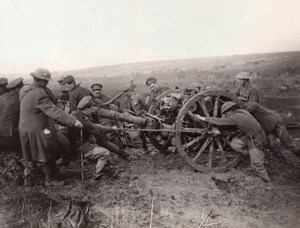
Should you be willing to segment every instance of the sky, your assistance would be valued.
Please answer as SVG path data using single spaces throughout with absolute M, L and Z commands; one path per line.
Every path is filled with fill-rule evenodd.
M 91 67 L 134 62 L 174 59 L 194 58 L 209 56 L 288 51 L 300 51 L 300 0 L 294 0 L 62 0 L 0 0 L 0 73 L 30 72 L 40 67 L 47 68 L 51 71 L 71 70 Z

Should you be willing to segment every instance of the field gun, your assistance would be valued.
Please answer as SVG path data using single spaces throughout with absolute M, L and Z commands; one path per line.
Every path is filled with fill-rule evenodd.
M 130 131 L 141 131 L 146 132 L 151 143 L 161 152 L 167 154 L 172 150 L 178 152 L 185 162 L 195 169 L 202 172 L 215 171 L 224 171 L 236 165 L 239 161 L 241 156 L 229 147 L 228 142 L 236 130 L 229 130 L 210 125 L 200 120 L 195 116 L 198 114 L 219 117 L 221 116 L 221 105 L 228 100 L 236 102 L 237 104 L 241 103 L 238 98 L 234 95 L 222 90 L 217 90 L 205 91 L 189 97 L 184 94 L 179 95 L 182 91 L 175 89 L 171 89 L 158 96 L 151 106 L 148 112 L 142 117 L 121 113 L 106 109 L 93 107 L 92 112 L 100 117 L 123 121 L 137 125 L 137 128 L 122 128 L 119 130 Z M 172 99 L 173 95 L 176 99 Z
M 232 137 L 239 133 L 236 128 L 222 127 L 215 126 L 199 120 L 198 115 L 209 117 L 221 117 L 221 106 L 228 101 L 233 101 L 240 107 L 244 107 L 243 102 L 239 100 L 237 96 L 227 91 L 220 89 L 215 89 L 207 90 L 191 96 L 187 96 L 183 91 L 176 89 L 171 89 L 161 94 L 154 100 L 150 100 L 150 110 L 142 117 L 121 113 L 99 108 L 96 113 L 101 117 L 110 118 L 139 125 L 136 129 L 126 128 L 120 129 L 127 131 L 141 131 L 146 132 L 150 141 L 161 153 L 168 154 L 172 151 L 177 151 L 184 161 L 195 170 L 203 172 L 211 172 L 209 171 L 221 172 L 225 171 L 237 165 L 242 155 L 232 150 L 228 143 Z M 299 123 L 288 124 L 288 128 L 298 128 Z

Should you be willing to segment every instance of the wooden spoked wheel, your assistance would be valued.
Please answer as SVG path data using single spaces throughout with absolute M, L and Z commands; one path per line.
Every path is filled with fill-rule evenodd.
M 198 119 L 197 114 L 202 116 L 221 117 L 221 107 L 224 102 L 228 101 L 232 101 L 240 105 L 242 104 L 236 96 L 228 92 L 221 90 L 208 90 L 195 95 L 186 102 L 178 114 L 175 125 L 175 129 L 178 130 L 175 134 L 175 144 L 177 150 L 186 163 L 196 170 L 203 172 L 211 172 L 209 171 L 221 172 L 225 171 L 237 165 L 240 160 L 241 156 L 239 153 L 233 151 L 228 144 L 231 137 L 233 137 L 236 129 L 219 127 L 208 124 Z M 198 130 L 193 133 L 187 132 L 185 130 L 194 130 L 192 129 Z

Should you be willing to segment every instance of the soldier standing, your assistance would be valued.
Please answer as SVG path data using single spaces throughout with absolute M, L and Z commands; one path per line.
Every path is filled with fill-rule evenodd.
M 47 87 L 48 83 L 51 78 L 51 73 L 46 69 L 40 68 L 30 74 L 33 78 L 33 84 L 23 87 L 20 92 L 20 113 L 19 130 L 23 155 L 25 162 L 25 168 L 24 172 L 25 180 L 25 185 L 29 186 L 33 186 L 33 180 L 30 174 L 34 169 L 37 162 L 42 162 L 46 167 L 45 185 L 60 185 L 64 182 L 60 182 L 61 176 L 56 167 L 55 161 L 61 148 L 61 142 L 54 124 L 54 120 L 69 126 L 82 127 L 82 123 L 72 116 L 55 106 L 52 100 L 52 93 Z
M 234 93 L 238 96 L 246 99 L 247 103 L 248 102 L 250 101 L 259 103 L 260 101 L 259 95 L 259 91 L 257 87 L 252 83 L 250 81 L 251 76 L 250 73 L 246 72 L 240 72 L 236 77 L 240 82 L 241 83 L 239 88 Z
M 9 91 L 0 97 L 0 127 L 1 125 L 0 132 L 0 147 L 11 149 L 14 151 L 21 151 L 20 141 L 19 136 L 18 129 L 20 110 L 19 92 L 23 85 L 23 78 L 17 78 L 8 84 L 6 87 Z
M 6 90 L 6 86 L 8 83 L 8 79 L 6 78 L 0 78 L 0 96 L 6 93 L 7 89 Z
M 266 137 L 264 132 L 262 128 L 258 122 L 254 118 L 250 113 L 245 110 L 240 109 L 236 109 L 236 104 L 233 102 L 227 102 L 222 105 L 221 110 L 222 114 L 222 118 L 210 117 L 203 117 L 198 114 L 198 118 L 203 121 L 220 126 L 234 126 L 242 131 L 242 135 L 239 136 L 232 139 L 230 145 L 232 149 L 245 155 L 249 154 L 251 162 L 252 167 L 257 174 L 266 182 L 270 181 L 268 174 L 264 166 L 264 153 L 262 150 L 266 144 Z
M 6 167 L 5 177 L 9 179 L 14 179 L 16 182 L 16 184 L 22 184 L 23 179 L 22 175 L 24 167 L 21 161 L 22 157 L 21 147 L 18 129 L 20 111 L 19 92 L 23 84 L 23 78 L 17 78 L 9 83 L 6 87 L 8 92 L 0 96 L 0 148 L 4 149 L 4 153 L 1 154 L 1 159 Z

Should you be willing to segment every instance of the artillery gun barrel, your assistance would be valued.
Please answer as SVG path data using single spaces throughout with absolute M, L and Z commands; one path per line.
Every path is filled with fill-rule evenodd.
M 121 113 L 110 110 L 100 108 L 96 108 L 94 113 L 99 116 L 105 118 L 111 119 L 118 120 L 122 121 L 136 124 L 141 125 L 145 125 L 147 120 L 147 118 L 144 118 Z

